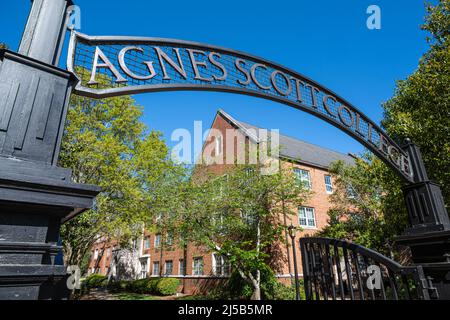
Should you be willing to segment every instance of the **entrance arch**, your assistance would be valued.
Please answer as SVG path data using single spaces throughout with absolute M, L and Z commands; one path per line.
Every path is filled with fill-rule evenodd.
M 74 91 L 80 95 L 98 99 L 116 96 L 149 92 L 174 91 L 215 91 L 249 95 L 282 103 L 311 114 L 325 121 L 343 131 L 362 144 L 376 155 L 398 174 L 406 183 L 414 183 L 414 175 L 409 155 L 376 124 L 357 108 L 334 92 L 302 74 L 272 62 L 246 53 L 207 44 L 171 39 L 131 37 L 92 37 L 73 31 L 71 38 L 67 64 L 68 70 L 75 73 L 80 80 Z M 107 84 L 100 79 L 108 79 Z

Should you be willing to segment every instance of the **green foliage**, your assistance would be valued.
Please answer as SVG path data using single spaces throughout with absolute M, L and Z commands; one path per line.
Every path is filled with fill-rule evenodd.
M 394 97 L 384 104 L 385 116 L 383 124 L 389 134 L 401 140 L 409 138 L 420 147 L 427 170 L 430 178 L 441 185 L 446 205 L 450 206 L 450 110 L 450 0 L 442 0 L 435 6 L 427 5 L 428 14 L 423 29 L 429 33 L 428 41 L 430 45 L 430 49 L 421 59 L 417 70 L 405 80 L 398 82 Z
M 272 262 L 283 260 L 284 254 L 276 244 L 282 242 L 285 225 L 283 219 L 296 214 L 296 209 L 307 197 L 308 193 L 296 179 L 291 168 L 280 168 L 278 173 L 270 175 L 262 175 L 261 166 L 245 166 L 239 165 L 228 171 L 226 176 L 220 177 L 210 175 L 207 168 L 197 167 L 194 178 L 186 183 L 178 199 L 184 199 L 182 211 L 178 211 L 178 230 L 184 237 L 184 241 L 191 242 L 206 248 L 223 256 L 231 266 L 232 270 L 239 270 L 239 276 L 250 286 L 254 299 L 260 299 L 262 272 L 272 268 L 277 271 L 279 266 Z
M 108 277 L 97 274 L 91 274 L 82 281 L 82 287 L 83 287 L 88 290 L 96 288 L 102 288 L 107 286 L 108 282 Z
M 233 272 L 225 285 L 219 287 L 215 289 L 208 295 L 208 299 L 217 300 L 231 299 L 232 300 L 248 300 L 252 298 L 254 291 L 253 286 L 243 279 L 238 272 Z M 261 291 L 262 299 L 267 300 L 295 300 L 296 297 L 295 286 L 291 286 L 289 287 L 279 282 L 270 268 L 265 268 L 261 273 Z M 303 281 L 300 279 L 300 287 L 301 299 L 305 300 L 305 296 L 303 288 Z
M 160 279 L 138 279 L 140 280 L 131 281 L 128 286 L 127 288 L 129 292 L 143 294 L 148 294 L 155 293 L 157 284 L 158 284 L 159 280 Z
M 8 46 L 4 43 L 0 43 L 0 49 L 8 49 Z
M 130 243 L 130 239 L 136 238 L 141 234 L 143 225 L 151 220 L 156 211 L 165 209 L 164 205 L 170 203 L 166 197 L 162 200 L 154 195 L 169 193 L 162 182 L 176 167 L 170 160 L 167 146 L 157 131 L 148 132 L 141 120 L 142 110 L 131 97 L 127 96 L 97 100 L 73 96 L 70 103 L 60 157 L 60 166 L 72 169 L 72 179 L 78 183 L 99 185 L 103 191 L 96 199 L 94 208 L 79 215 L 74 219 L 63 225 L 61 230 L 65 254 L 66 263 L 72 265 L 80 265 L 95 241 L 102 238 L 118 240 L 124 246 Z
M 141 294 L 129 293 L 122 293 L 115 296 L 120 300 L 130 300 L 134 301 L 139 300 L 158 300 L 158 298 L 153 296 L 145 295 Z
M 128 291 L 130 281 L 109 281 L 107 287 L 108 291 L 112 293 L 124 292 Z
M 162 296 L 166 296 L 175 295 L 180 284 L 179 280 L 175 278 L 162 278 L 157 284 L 156 288 L 156 292 Z
M 268 299 L 273 300 L 294 300 L 296 299 L 296 295 L 295 286 L 287 286 L 281 283 L 277 282 L 274 285 L 273 292 L 273 296 Z M 304 291 L 303 282 L 301 279 L 299 285 L 300 296 L 300 300 L 305 300 L 306 296 Z
M 147 278 L 131 281 L 113 281 L 108 284 L 108 289 L 113 293 L 124 292 L 138 294 L 150 294 L 162 296 L 166 296 L 175 295 L 180 284 L 180 280 L 173 278 Z
M 408 137 L 420 147 L 429 177 L 441 185 L 446 204 L 450 205 L 450 137 L 449 133 L 450 123 L 450 38 L 450 0 L 441 0 L 437 6 L 428 6 L 428 15 L 423 29 L 429 32 L 431 36 L 428 40 L 431 48 L 421 59 L 417 71 L 403 81 L 398 82 L 394 97 L 384 104 L 385 115 L 383 125 L 389 134 L 400 141 Z M 379 159 L 369 154 L 364 154 L 354 167 L 346 166 L 342 163 L 336 163 L 332 168 L 336 190 L 331 199 L 333 206 L 329 213 L 329 225 L 320 235 L 333 238 L 346 239 L 376 250 L 394 258 L 396 253 L 394 249 L 394 239 L 407 228 L 407 216 L 401 189 L 402 183 Z M 349 189 L 353 196 L 349 198 Z
M 403 232 L 407 226 L 407 215 L 401 190 L 402 182 L 383 162 L 371 154 L 367 153 L 357 160 L 354 166 L 347 165 L 342 162 L 334 163 L 330 168 L 335 186 L 335 191 L 330 198 L 332 205 L 329 215 L 329 225 L 319 235 L 339 239 L 346 239 L 381 252 L 388 255 L 392 256 L 395 237 Z

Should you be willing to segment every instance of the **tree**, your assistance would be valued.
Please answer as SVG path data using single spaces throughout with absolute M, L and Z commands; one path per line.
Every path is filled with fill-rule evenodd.
M 152 199 L 151 195 L 171 164 L 168 158 L 168 148 L 162 140 L 159 133 L 154 131 L 148 133 L 140 118 L 143 110 L 128 96 L 98 100 L 73 96 L 69 108 L 60 158 L 60 166 L 72 169 L 72 178 L 75 183 L 94 184 L 102 187 L 102 192 L 97 198 L 93 209 L 86 211 L 62 226 L 61 232 L 65 254 L 66 263 L 72 265 L 80 265 L 94 243 L 99 239 L 118 240 L 125 244 L 129 243 L 129 239 L 135 238 L 141 235 L 143 225 L 151 219 L 152 211 Z
M 421 59 L 417 71 L 405 80 L 398 82 L 394 97 L 383 105 L 385 112 L 383 125 L 389 134 L 400 141 L 410 137 L 420 147 L 430 178 L 440 183 L 447 206 L 450 202 L 450 109 L 449 105 L 450 97 L 450 41 L 449 37 L 450 27 L 450 0 L 443 0 L 436 6 L 427 6 L 428 14 L 423 29 L 432 34 L 429 39 L 430 49 Z M 402 182 L 377 158 L 367 153 L 362 156 L 353 167 L 338 163 L 331 167 L 336 187 L 335 193 L 331 198 L 333 206 L 329 213 L 330 217 L 329 226 L 321 234 L 334 238 L 345 238 L 392 256 L 394 256 L 394 239 L 407 228 L 407 214 L 401 190 Z
M 366 153 L 360 158 L 356 160 L 354 165 L 348 165 L 341 161 L 335 163 L 329 168 L 333 176 L 334 191 L 330 198 L 332 206 L 329 212 L 329 225 L 320 232 L 321 236 L 340 239 L 346 239 L 383 253 L 394 258 L 394 239 L 407 228 L 407 214 L 403 201 L 403 197 L 401 188 L 402 182 L 382 161 L 370 153 Z
M 179 221 L 183 221 L 179 228 L 184 236 L 184 241 L 191 242 L 223 256 L 230 265 L 253 290 L 252 299 L 261 300 L 262 274 L 272 269 L 273 247 L 282 242 L 282 233 L 285 228 L 283 221 L 283 214 L 290 215 L 296 214 L 296 209 L 305 200 L 307 193 L 302 185 L 295 178 L 290 168 L 281 168 L 278 173 L 271 175 L 262 175 L 260 166 L 245 166 L 239 165 L 220 178 L 209 175 L 207 168 L 196 168 L 195 178 L 185 185 L 183 192 L 185 204 Z
M 405 80 L 398 82 L 394 97 L 384 104 L 385 115 L 383 125 L 391 136 L 395 137 L 401 141 L 408 137 L 420 147 L 430 179 L 435 181 L 441 185 L 447 208 L 450 204 L 450 79 L 450 0 L 442 0 L 435 6 L 427 5 L 428 16 L 422 28 L 430 33 L 428 40 L 431 48 L 421 59 L 417 70 Z

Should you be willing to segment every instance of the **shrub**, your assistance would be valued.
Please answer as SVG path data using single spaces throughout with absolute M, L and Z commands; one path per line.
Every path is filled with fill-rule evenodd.
M 180 281 L 178 279 L 172 278 L 161 278 L 157 283 L 156 288 L 156 292 L 154 293 L 165 296 L 174 295 L 177 293 L 178 286 L 180 285 Z
M 238 272 L 233 272 L 225 285 L 212 291 L 208 296 L 208 298 L 216 300 L 230 299 L 249 300 L 253 294 L 253 287 L 240 276 Z M 286 286 L 279 282 L 272 270 L 268 268 L 261 270 L 261 295 L 263 300 L 295 300 L 296 296 L 295 290 L 295 286 Z M 303 301 L 305 297 L 303 287 L 303 280 L 300 279 L 300 297 Z
M 88 289 L 106 287 L 108 282 L 108 278 L 105 276 L 97 274 L 92 274 L 90 275 L 84 279 L 83 284 L 84 287 Z
M 129 286 L 130 282 L 128 281 L 110 281 L 107 287 L 110 292 L 115 293 L 124 292 L 129 290 Z
M 170 278 L 153 278 L 149 279 L 142 279 L 131 281 L 113 281 L 108 284 L 108 290 L 114 293 L 124 292 L 140 294 L 150 294 L 167 296 L 176 294 L 178 287 L 180 283 L 178 279 Z
M 127 287 L 127 291 L 132 293 L 147 294 L 157 294 L 157 287 L 160 280 L 159 278 L 156 278 L 152 279 L 142 279 L 136 280 L 129 282 Z

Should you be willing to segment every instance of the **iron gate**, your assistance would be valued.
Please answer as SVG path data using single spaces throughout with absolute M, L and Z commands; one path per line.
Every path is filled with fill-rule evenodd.
M 431 280 L 426 278 L 421 266 L 403 266 L 392 260 L 368 248 L 345 241 L 326 238 L 301 238 L 300 243 L 302 258 L 305 292 L 307 300 L 429 300 L 430 296 L 437 299 L 436 292 L 432 285 Z

